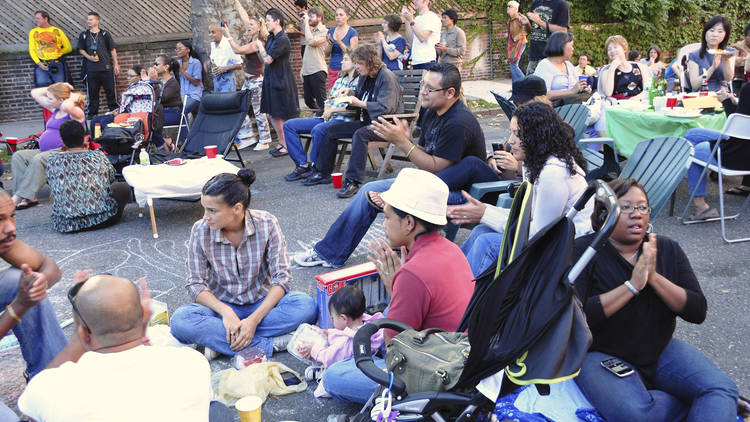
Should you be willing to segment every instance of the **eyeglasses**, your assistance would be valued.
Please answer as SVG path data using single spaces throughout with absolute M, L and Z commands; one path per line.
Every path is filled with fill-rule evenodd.
M 77 283 L 70 288 L 67 294 L 67 297 L 70 302 L 72 306 L 73 311 L 78 317 L 83 325 L 89 333 L 92 333 L 88 325 L 85 321 L 80 312 L 76 304 L 75 298 L 81 288 L 85 283 L 88 279 L 84 280 L 84 281 Z
M 432 88 L 426 85 L 422 85 L 420 89 L 423 90 L 427 91 L 428 93 L 432 93 L 442 91 L 446 91 L 444 90 L 450 89 L 450 87 L 444 88 Z
M 630 205 L 620 205 L 620 210 L 624 213 L 632 214 L 636 209 L 641 215 L 650 215 L 652 211 L 652 208 L 646 205 L 640 205 L 636 206 Z

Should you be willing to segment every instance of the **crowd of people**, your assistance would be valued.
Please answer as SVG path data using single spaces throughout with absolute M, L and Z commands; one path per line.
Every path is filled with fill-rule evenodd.
M 318 312 L 314 298 L 292 289 L 291 264 L 337 268 L 345 264 L 381 212 L 385 237 L 369 242 L 370 257 L 391 300 L 384 314 L 420 330 L 433 328 L 456 331 L 474 290 L 473 280 L 496 260 L 509 215 L 506 209 L 482 203 L 466 193 L 473 183 L 522 178 L 532 183 L 530 237 L 569 211 L 586 188 L 587 164 L 570 127 L 555 111 L 552 105 L 583 102 L 596 90 L 606 97 L 625 99 L 642 95 L 652 77 L 673 68 L 676 77 L 690 82 L 697 73 L 712 81 L 728 113 L 748 114 L 750 83 L 736 97 L 722 88 L 734 70 L 734 56 L 717 54 L 728 45 L 731 23 L 719 16 L 707 21 L 698 49 L 682 52 L 686 65 L 664 65 L 658 45 L 648 49 L 646 61 L 630 61 L 627 39 L 612 35 L 603 44 L 610 62 L 597 71 L 583 53 L 574 67 L 574 36 L 569 31 L 569 5 L 563 0 L 535 0 L 524 16 L 517 1 L 509 1 L 508 60 L 511 64 L 513 113 L 506 147 L 487 154 L 484 131 L 462 99 L 461 67 L 466 51 L 466 34 L 457 26 L 458 12 L 447 8 L 440 17 L 430 10 L 429 0 L 413 0 L 414 9 L 386 16 L 372 42 L 365 42 L 348 22 L 351 13 L 345 5 L 335 10 L 335 28 L 325 28 L 322 9 L 296 0 L 300 24 L 286 27 L 281 11 L 269 8 L 263 19 L 250 17 L 237 0 L 235 5 L 247 32 L 240 43 L 221 22 L 210 26 L 210 74 L 215 92 L 236 91 L 240 69 L 244 75 L 243 88 L 250 91 L 258 133 L 248 116 L 237 140 L 260 150 L 269 149 L 271 123 L 280 141 L 271 156 L 290 155 L 295 169 L 284 178 L 311 186 L 331 183 L 338 137 L 352 137 L 351 154 L 338 197 L 353 198 L 317 244 L 305 252 L 291 257 L 277 216 L 251 206 L 252 169 L 215 175 L 202 188 L 203 216 L 191 226 L 188 244 L 186 289 L 191 301 L 173 311 L 170 332 L 179 343 L 196 346 L 208 360 L 255 346 L 269 357 L 286 349 L 292 333 L 302 324 L 315 324 Z M 13 154 L 14 195 L 0 189 L 0 257 L 12 267 L 0 273 L 0 332 L 14 331 L 25 359 L 28 384 L 17 404 L 22 413 L 38 421 L 106 419 L 116 407 L 119 420 L 233 420 L 225 405 L 212 401 L 209 364 L 195 349 L 150 346 L 146 331 L 151 309 L 147 284 L 109 275 L 77 272 L 67 296 L 73 313 L 74 334 L 66 341 L 46 291 L 62 278 L 56 262 L 15 237 L 15 210 L 38 205 L 36 194 L 45 182 L 51 186 L 53 227 L 63 233 L 99 229 L 119 222 L 130 196 L 130 187 L 114 179 L 114 167 L 101 151 L 90 148 L 85 133 L 87 116 L 92 128 L 113 121 L 115 114 L 135 111 L 133 101 L 158 86 L 162 123 L 181 121 L 200 106 L 205 71 L 189 40 L 176 43 L 176 60 L 160 54 L 151 65 L 126 69 L 129 85 L 119 105 L 114 97 L 114 76 L 120 73 L 115 46 L 109 33 L 99 28 L 99 14 L 92 12 L 77 45 L 87 64 L 88 99 L 50 70 L 65 63 L 41 50 L 35 54 L 37 82 L 54 82 L 31 92 L 38 103 L 52 112 L 38 149 Z M 606 421 L 657 420 L 736 420 L 739 392 L 734 382 L 702 353 L 673 336 L 677 317 L 698 325 L 707 317 L 707 303 L 685 253 L 675 241 L 649 231 L 651 208 L 645 189 L 633 178 L 610 181 L 622 212 L 613 233 L 575 282 L 594 339 L 575 384 Z M 365 322 L 382 316 L 365 314 L 363 293 L 353 287 L 334 293 L 329 306 L 335 325 L 326 331 L 329 349 L 303 344 L 298 353 L 317 362 L 307 377 L 320 382 L 316 395 L 363 404 L 377 386 L 357 368 L 352 355 L 351 337 Z M 404 68 L 407 56 L 412 69 L 422 69 L 420 133 L 415 137 L 406 121 L 384 116 L 403 112 L 402 90 L 393 71 Z M 401 151 L 410 164 L 394 178 L 367 182 L 365 167 L 369 141 L 389 142 Z M 602 223 L 602 207 L 592 200 L 574 217 L 576 257 L 581 256 Z M 305 106 L 319 111 L 319 116 L 300 118 L 296 79 L 290 63 L 290 32 L 303 35 L 302 75 Z M 711 214 L 699 168 L 690 168 L 689 185 L 698 189 L 694 204 L 698 218 Z M 685 136 L 695 145 L 697 156 L 708 158 L 716 133 L 695 129 Z M 449 221 L 455 224 L 477 224 L 461 247 L 440 235 Z M 730 166 L 747 166 L 749 148 L 729 138 Z M 634 376 L 614 377 L 600 363 L 614 357 L 635 370 Z M 37 30 L 65 36 L 49 24 L 47 12 L 37 12 Z M 111 114 L 97 116 L 99 89 L 104 86 Z M 388 330 L 372 340 L 375 351 L 395 334 Z M 530 59 L 526 77 L 517 62 L 526 50 Z M 309 156 L 301 145 L 300 134 L 312 135 Z M 0 409 L 0 421 L 18 420 L 9 409 Z M 168 151 L 174 141 L 162 136 L 154 143 Z M 126 395 L 139 405 L 123 408 L 118 401 Z M 144 386 L 158 379 L 160 394 Z M 385 368 L 384 358 L 375 356 L 375 365 Z M 81 393 L 91 400 L 81 405 Z

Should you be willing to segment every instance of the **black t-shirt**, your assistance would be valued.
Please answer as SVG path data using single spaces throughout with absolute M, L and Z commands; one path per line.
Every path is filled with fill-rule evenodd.
M 94 55 L 95 50 L 99 58 L 99 62 L 93 62 L 84 58 L 87 72 L 94 71 L 102 71 L 112 69 L 112 61 L 111 52 L 116 46 L 111 36 L 108 31 L 101 29 L 97 33 L 93 33 L 89 30 L 84 31 L 79 35 L 77 49 L 86 51 L 90 55 Z
M 569 27 L 569 4 L 563 0 L 534 0 L 529 10 L 535 12 L 546 22 L 560 26 Z M 529 60 L 537 61 L 546 57 L 544 52 L 549 35 L 545 24 L 541 26 L 531 21 L 531 32 L 529 36 Z
M 441 116 L 432 110 L 426 110 L 421 120 L 422 132 L 418 143 L 429 154 L 457 163 L 464 157 L 472 155 L 484 160 L 486 146 L 483 132 L 477 119 L 460 100 L 458 101 Z
M 682 314 L 674 314 L 649 284 L 635 297 L 613 314 L 606 318 L 600 299 L 600 295 L 622 285 L 631 278 L 634 266 L 624 258 L 609 241 L 604 246 L 593 258 L 575 282 L 575 286 L 582 301 L 593 340 L 590 350 L 597 351 L 621 358 L 636 368 L 648 383 L 652 380 L 659 357 L 672 338 L 678 316 L 686 321 L 699 324 L 706 318 L 707 303 L 686 255 L 678 243 L 660 234 L 657 238 L 657 252 L 656 272 L 678 286 L 684 288 L 688 296 Z M 579 258 L 592 241 L 595 233 L 577 239 L 575 243 L 575 259 Z

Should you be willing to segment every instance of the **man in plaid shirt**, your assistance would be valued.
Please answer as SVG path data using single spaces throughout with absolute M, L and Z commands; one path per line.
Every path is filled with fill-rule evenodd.
M 249 187 L 254 179 L 254 171 L 242 169 L 237 175 L 226 173 L 214 177 L 204 186 L 201 201 L 205 209 L 204 218 L 194 224 L 190 236 L 187 266 L 188 271 L 187 290 L 195 303 L 182 306 L 175 311 L 171 321 L 171 333 L 183 343 L 192 343 L 204 346 L 206 357 L 213 358 L 218 353 L 231 356 L 248 346 L 259 347 L 267 356 L 286 347 L 287 334 L 293 331 L 302 323 L 315 323 L 316 307 L 312 297 L 304 293 L 290 291 L 291 277 L 285 239 L 275 216 L 265 211 L 249 209 Z

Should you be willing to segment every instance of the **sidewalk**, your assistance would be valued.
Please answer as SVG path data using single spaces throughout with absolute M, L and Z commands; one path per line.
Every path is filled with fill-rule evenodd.
M 496 104 L 496 100 L 490 91 L 501 93 L 511 92 L 512 86 L 511 79 L 496 79 L 494 80 L 478 80 L 466 81 L 462 83 L 463 91 L 466 98 L 470 100 L 482 99 L 492 104 Z
M 3 133 L 1 138 L 12 137 L 21 139 L 44 130 L 44 122 L 40 115 L 39 119 L 21 121 L 0 123 L 0 133 Z

